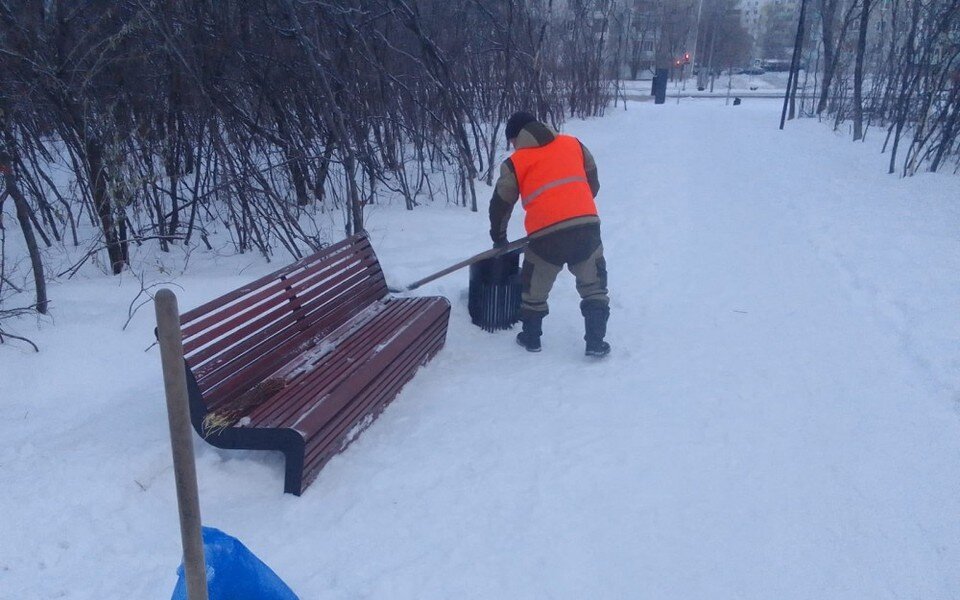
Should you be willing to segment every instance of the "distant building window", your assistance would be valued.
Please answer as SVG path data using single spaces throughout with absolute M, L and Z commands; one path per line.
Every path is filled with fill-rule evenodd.
M 643 51 L 650 52 L 654 51 L 654 43 L 651 41 L 648 41 L 644 42 L 642 47 Z

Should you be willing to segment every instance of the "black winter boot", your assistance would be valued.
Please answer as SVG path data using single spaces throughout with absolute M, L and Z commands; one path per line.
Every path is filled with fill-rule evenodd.
M 530 352 L 541 352 L 541 346 L 540 338 L 542 334 L 542 325 L 543 315 L 524 315 L 522 319 L 522 331 L 517 334 L 516 340 L 518 344 Z
M 584 338 L 586 342 L 585 355 L 595 357 L 603 357 L 608 355 L 611 350 L 610 344 L 604 341 L 609 313 L 609 307 L 605 304 L 585 302 L 580 305 L 585 323 L 585 334 Z

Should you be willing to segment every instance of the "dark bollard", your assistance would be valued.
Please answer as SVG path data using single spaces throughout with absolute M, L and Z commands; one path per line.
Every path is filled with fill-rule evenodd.
M 668 79 L 668 69 L 662 68 L 657 68 L 655 76 L 653 93 L 655 97 L 655 104 L 664 104 L 666 100 L 666 94 Z

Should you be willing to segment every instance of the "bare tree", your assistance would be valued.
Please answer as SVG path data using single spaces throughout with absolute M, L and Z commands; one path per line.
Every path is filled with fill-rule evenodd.
M 832 84 L 840 63 L 841 51 L 860 0 L 818 0 L 824 61 L 820 94 L 817 109 L 818 114 L 823 113 L 830 98 Z
M 853 140 L 857 141 L 863 138 L 863 98 L 862 93 L 864 73 L 864 59 L 866 52 L 867 36 L 871 6 L 871 0 L 861 0 L 861 9 L 854 79 L 854 96 L 853 101 L 854 105 L 853 128 L 854 126 Z

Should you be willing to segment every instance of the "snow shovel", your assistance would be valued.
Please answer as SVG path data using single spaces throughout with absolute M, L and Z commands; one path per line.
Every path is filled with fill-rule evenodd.
M 199 498 L 193 449 L 186 376 L 178 305 L 176 295 L 168 289 L 161 289 L 155 296 L 156 317 L 170 432 L 183 552 L 183 563 L 179 571 L 179 579 L 172 596 L 172 600 L 298 600 L 296 596 L 282 580 L 239 541 L 216 529 L 201 527 Z
M 207 568 L 208 600 L 299 600 L 290 589 L 271 569 L 258 558 L 239 540 L 215 528 L 202 527 L 204 551 Z M 170 600 L 193 600 L 187 594 L 186 566 L 182 564 L 178 571 L 178 581 Z
M 507 254 L 524 248 L 531 239 L 532 236 L 528 236 L 499 247 L 495 247 L 489 250 L 482 252 L 405 286 L 401 288 L 388 287 L 388 291 L 392 293 L 401 293 L 414 290 L 425 284 L 456 271 L 484 260 L 502 256 Z

